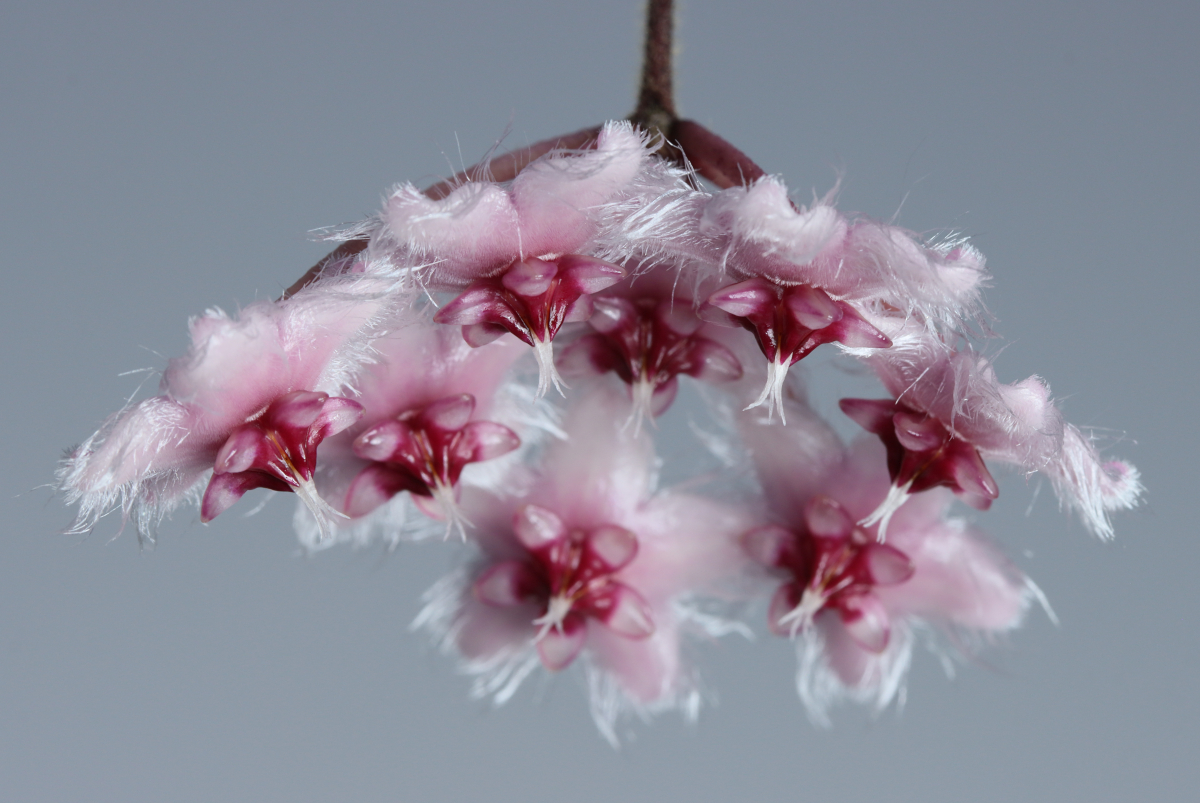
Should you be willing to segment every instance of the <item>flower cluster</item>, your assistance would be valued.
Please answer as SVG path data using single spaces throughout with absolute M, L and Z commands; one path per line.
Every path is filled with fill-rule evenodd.
M 505 182 L 469 177 L 434 192 L 398 185 L 379 215 L 339 234 L 347 244 L 307 285 L 281 300 L 255 303 L 234 316 L 212 310 L 191 321 L 192 348 L 165 368 L 159 394 L 122 409 L 64 459 L 58 481 L 83 531 L 114 508 L 146 535 L 180 503 L 197 502 L 206 523 L 256 487 L 297 494 L 299 537 L 309 549 L 438 533 L 469 543 L 462 567 L 432 587 L 417 624 L 462 660 L 477 693 L 503 703 L 529 675 L 583 668 L 597 725 L 614 742 L 620 717 L 675 709 L 693 716 L 704 695 L 684 642 L 742 632 L 755 599 L 766 603 L 765 627 L 798 645 L 800 697 L 818 722 L 839 698 L 885 707 L 901 689 L 916 633 L 953 630 L 956 644 L 977 643 L 1016 627 L 1038 591 L 971 524 L 951 512 L 955 497 L 981 510 L 1000 494 L 991 469 L 1003 463 L 1046 475 L 1062 500 L 1100 537 L 1112 537 L 1109 512 L 1135 506 L 1142 488 L 1132 465 L 1101 459 L 1087 435 L 1064 421 L 1040 377 L 1004 385 L 987 359 L 966 345 L 986 276 L 983 257 L 962 239 L 930 243 L 896 227 L 842 215 L 828 199 L 797 207 L 774 176 L 712 192 L 685 166 L 657 155 L 657 142 L 628 123 L 610 123 L 579 149 L 548 149 Z M 724 457 L 723 468 L 678 487 L 658 488 L 654 420 L 668 413 L 682 382 L 702 382 L 726 433 L 710 444 Z M 821 345 L 862 363 L 880 377 L 882 399 L 842 399 L 841 410 L 866 433 L 847 447 L 806 403 L 794 365 Z

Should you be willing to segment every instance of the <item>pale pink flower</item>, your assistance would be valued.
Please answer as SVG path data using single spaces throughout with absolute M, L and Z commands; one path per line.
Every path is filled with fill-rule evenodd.
M 707 297 L 707 305 L 753 333 L 768 364 L 767 382 L 751 407 L 765 404 L 780 411 L 784 381 L 789 367 L 823 343 L 837 343 L 847 349 L 887 349 L 891 344 L 889 337 L 868 319 L 875 313 L 920 320 L 930 327 L 956 327 L 974 314 L 984 273 L 982 256 L 964 242 L 956 241 L 933 247 L 922 244 L 912 235 L 898 228 L 866 221 L 847 221 L 824 199 L 809 208 L 793 206 L 781 181 L 768 176 L 747 187 L 728 188 L 712 197 L 697 224 L 719 250 L 721 272 L 741 280 L 717 290 Z
M 639 175 L 653 163 L 646 138 L 627 123 L 615 122 L 603 126 L 593 148 L 576 151 L 553 151 L 530 163 L 508 186 L 488 181 L 466 180 L 442 198 L 431 198 L 410 183 L 393 190 L 364 258 L 368 271 L 406 271 L 426 290 L 461 293 L 434 316 L 438 323 L 461 325 L 466 342 L 478 346 L 508 331 L 534 349 L 541 369 L 540 394 L 552 383 L 562 389 L 553 361 L 552 342 L 563 324 L 586 320 L 591 314 L 590 296 L 626 277 L 624 268 L 587 253 L 588 244 L 598 233 L 605 205 L 619 202 L 635 189 Z
M 372 342 L 372 362 L 364 368 L 356 384 L 363 415 L 358 422 L 326 445 L 317 482 L 322 494 L 352 519 L 336 523 L 336 540 L 367 541 L 379 529 L 395 540 L 405 523 L 404 504 L 371 514 L 404 491 L 423 512 L 446 519 L 449 527 L 464 527 L 455 498 L 464 468 L 509 453 L 518 447 L 521 439 L 514 428 L 535 418 L 531 410 L 516 416 L 513 408 L 530 400 L 496 398 L 514 362 L 526 354 L 525 346 L 509 336 L 479 348 L 469 347 L 454 329 L 434 324 L 422 310 L 408 310 L 389 323 L 389 331 Z M 314 523 L 298 511 L 301 541 L 312 549 L 329 545 L 315 537 Z
M 785 506 L 772 505 L 779 523 L 750 529 L 742 538 L 747 554 L 781 580 L 769 605 L 768 624 L 779 635 L 798 637 L 800 668 L 797 679 L 799 693 L 814 720 L 826 723 L 828 707 L 842 697 L 884 708 L 901 689 L 910 661 L 914 630 L 930 625 L 951 630 L 960 644 L 968 634 L 983 639 L 1016 628 L 1031 600 L 1040 597 L 1035 587 L 963 521 L 945 516 L 953 496 L 943 489 L 909 496 L 894 514 L 887 543 L 880 543 L 873 528 L 856 523 L 885 496 L 888 480 L 879 443 L 861 440 L 836 466 L 816 478 L 807 463 L 807 454 L 781 432 L 779 441 L 762 438 L 752 452 L 760 475 L 772 483 L 770 498 L 785 499 Z M 786 493 L 791 465 L 799 471 L 795 496 Z
M 654 457 L 648 437 L 626 431 L 613 413 L 622 406 L 621 396 L 597 387 L 571 410 L 566 424 L 567 440 L 554 443 L 520 495 L 507 497 L 465 489 L 462 505 L 476 525 L 471 532 L 482 552 L 466 577 L 460 575 L 436 588 L 419 623 L 443 635 L 477 677 L 475 692 L 505 701 L 537 666 L 556 672 L 582 660 L 589 679 L 593 715 L 605 736 L 615 741 L 615 721 L 624 712 L 648 713 L 673 708 L 693 711 L 699 700 L 695 680 L 679 656 L 680 639 L 687 630 L 722 631 L 719 621 L 699 614 L 685 603 L 694 594 L 721 593 L 747 566 L 735 539 L 753 520 L 740 508 L 702 498 L 653 490 Z
M 568 377 L 597 373 L 613 372 L 629 386 L 633 404 L 633 419 L 636 430 L 644 417 L 657 417 L 669 407 L 678 392 L 678 375 L 686 375 L 699 380 L 720 383 L 736 380 L 742 376 L 742 365 L 733 352 L 719 341 L 727 335 L 721 329 L 700 319 L 696 313 L 694 300 L 687 287 L 679 287 L 678 270 L 653 269 L 596 296 L 593 302 L 595 310 L 589 321 L 591 332 L 580 337 L 563 350 L 558 360 L 559 369 Z
M 205 522 L 220 513 L 252 487 L 296 491 L 324 525 L 332 511 L 315 491 L 312 474 L 320 441 L 350 426 L 362 412 L 358 403 L 348 398 L 356 370 L 369 355 L 369 344 L 384 317 L 382 296 L 370 282 L 327 279 L 283 301 L 263 301 L 247 306 L 234 318 L 215 308 L 190 321 L 192 347 L 186 356 L 171 360 L 161 380 L 160 394 L 122 410 L 64 460 L 57 475 L 68 502 L 80 504 L 75 529 L 89 529 L 101 515 L 116 507 L 144 533 L 151 533 L 161 518 L 185 500 L 204 496 L 200 514 Z
M 1066 423 L 1051 399 L 1049 387 L 1037 375 L 1013 384 L 1000 383 L 989 360 L 970 350 L 954 351 L 933 337 L 904 337 L 903 345 L 866 358 L 894 399 L 843 399 L 842 410 L 886 445 L 893 488 L 877 510 L 864 520 L 865 525 L 881 521 L 881 533 L 889 516 L 910 492 L 946 485 L 969 503 L 984 510 L 999 491 L 982 458 L 1014 465 L 1026 473 L 1043 472 L 1049 476 L 1062 503 L 1077 510 L 1090 530 L 1104 539 L 1113 536 L 1108 513 L 1135 506 L 1142 490 L 1136 468 L 1120 460 L 1103 461 L 1083 432 Z

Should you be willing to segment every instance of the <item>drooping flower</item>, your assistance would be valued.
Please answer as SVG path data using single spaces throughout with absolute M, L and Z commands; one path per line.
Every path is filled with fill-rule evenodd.
M 638 178 L 654 161 L 646 138 L 628 123 L 614 122 L 602 127 L 592 148 L 573 151 L 553 151 L 530 163 L 507 186 L 482 180 L 466 180 L 443 197 L 433 199 L 409 183 L 393 190 L 364 258 L 367 271 L 407 271 L 426 290 L 459 293 L 434 316 L 438 323 L 460 325 L 467 343 L 478 346 L 508 331 L 535 349 L 541 371 L 540 394 L 552 384 L 562 387 L 554 367 L 551 343 L 564 324 L 586 320 L 591 314 L 589 296 L 625 278 L 625 268 L 588 254 L 588 244 L 599 232 L 605 206 L 619 202 L 638 187 Z
M 261 487 L 298 492 L 324 529 L 332 509 L 317 495 L 312 481 L 316 451 L 323 440 L 353 424 L 362 409 L 349 397 L 355 372 L 369 357 L 369 346 L 385 316 L 384 295 L 373 282 L 347 279 L 319 282 L 285 300 L 256 302 L 233 317 L 214 309 L 190 321 L 192 344 L 188 355 L 171 360 L 162 378 L 160 394 L 122 410 L 64 460 L 58 477 L 68 502 L 80 505 L 76 529 L 89 529 L 100 516 L 117 507 L 144 533 L 151 533 L 161 518 L 186 499 L 203 496 L 201 515 L 206 521 L 219 514 L 250 488 Z
M 538 665 L 555 672 L 582 661 L 590 682 L 593 715 L 605 736 L 614 741 L 616 718 L 628 711 L 647 713 L 673 708 L 691 711 L 698 701 L 695 685 L 678 652 L 684 632 L 704 627 L 713 632 L 715 620 L 697 614 L 687 603 L 691 595 L 720 593 L 747 565 L 735 538 L 753 519 L 738 507 L 684 494 L 653 493 L 654 458 L 648 436 L 628 432 L 613 413 L 623 407 L 621 396 L 598 385 L 570 411 L 565 427 L 568 438 L 552 444 L 520 495 L 506 497 L 465 488 L 462 505 L 476 526 L 470 531 L 482 554 L 467 574 L 435 588 L 418 623 L 441 635 L 466 661 L 466 669 L 477 676 L 475 692 L 504 702 Z
M 843 697 L 884 708 L 901 689 L 910 662 L 914 630 L 929 625 L 952 630 L 960 644 L 969 635 L 985 639 L 1017 627 L 1038 590 L 963 521 L 945 515 L 953 497 L 944 487 L 907 497 L 894 515 L 887 543 L 880 543 L 872 529 L 856 520 L 876 506 L 889 485 L 879 443 L 862 440 L 817 482 L 802 469 L 796 491 L 784 508 L 772 505 L 778 523 L 749 530 L 742 538 L 747 554 L 782 582 L 776 587 L 768 612 L 768 623 L 775 634 L 797 637 L 800 663 L 798 690 L 813 720 L 827 722 L 828 707 Z M 774 479 L 775 498 L 786 495 L 788 465 L 804 463 L 803 450 L 789 450 L 781 432 L 781 442 L 763 438 L 753 453 L 760 475 L 785 475 Z
M 1113 534 L 1108 512 L 1134 507 L 1142 490 L 1136 468 L 1120 460 L 1103 461 L 1084 434 L 1066 422 L 1051 399 L 1049 387 L 1037 375 L 1012 384 L 1000 384 L 990 362 L 971 350 L 954 351 L 933 337 L 904 337 L 903 345 L 867 359 L 894 398 L 881 400 L 842 399 L 841 410 L 886 444 L 893 489 L 864 523 L 881 522 L 881 534 L 891 513 L 902 503 L 907 493 L 938 486 L 946 486 L 973 505 L 984 510 L 999 490 L 982 458 L 1014 465 L 1027 473 L 1046 472 L 1063 503 L 1076 509 L 1092 532 L 1106 539 Z
M 534 350 L 541 371 L 538 392 L 542 396 L 552 383 L 561 393 L 565 388 L 555 368 L 552 342 L 564 324 L 585 322 L 593 314 L 592 295 L 625 278 L 626 270 L 605 261 L 574 254 L 568 254 L 552 259 L 527 258 L 513 264 L 498 278 L 488 277 L 475 280 L 467 290 L 440 309 L 435 318 L 438 323 L 462 325 L 462 337 L 471 346 L 483 345 L 506 333 L 511 333 Z
M 567 376 L 612 372 L 629 386 L 633 401 L 633 418 L 636 428 L 645 416 L 656 417 L 669 407 L 678 390 L 678 376 L 682 374 L 701 380 L 720 383 L 739 379 L 742 374 L 741 364 L 733 352 L 719 341 L 722 334 L 697 316 L 693 299 L 686 289 L 678 286 L 678 271 L 658 269 L 637 276 L 631 281 L 595 297 L 593 314 L 589 320 L 591 332 L 574 341 L 560 354 L 559 367 Z
M 363 408 L 362 419 L 326 445 L 318 478 L 320 491 L 350 518 L 336 523 L 336 539 L 365 543 L 381 530 L 394 541 L 406 524 L 404 506 L 385 505 L 404 491 L 422 512 L 446 520 L 449 529 L 464 527 L 456 501 L 460 478 L 467 465 L 495 459 L 516 449 L 521 440 L 514 428 L 525 429 L 538 418 L 516 385 L 502 393 L 510 368 L 527 351 L 519 341 L 507 336 L 480 348 L 471 348 L 455 330 L 432 323 L 423 310 L 405 310 L 389 322 L 388 332 L 372 342 L 373 360 L 359 375 L 357 400 Z M 329 545 L 298 510 L 300 541 L 311 549 Z
M 918 320 L 928 327 L 954 327 L 973 316 L 984 274 L 982 256 L 961 240 L 932 247 L 920 244 L 909 232 L 877 223 L 844 219 L 825 199 L 808 208 L 793 206 L 781 181 L 767 176 L 750 186 L 727 189 L 714 196 L 705 208 L 698 226 L 712 238 L 720 256 L 721 270 L 740 280 L 714 291 L 706 303 L 753 333 L 768 364 L 767 382 L 752 406 L 763 404 L 780 410 L 783 384 L 789 367 L 823 343 L 837 343 L 848 349 L 887 349 L 892 342 L 869 318 L 875 314 Z
M 758 398 L 748 406 L 755 407 L 768 403 L 769 409 L 783 416 L 782 393 L 789 368 L 822 344 L 836 342 L 851 348 L 887 348 L 892 343 L 882 332 L 868 322 L 846 302 L 836 301 L 819 288 L 808 285 L 784 287 L 757 277 L 726 287 L 709 296 L 707 304 L 731 317 L 737 323 L 753 333 L 761 351 L 767 360 L 767 380 Z

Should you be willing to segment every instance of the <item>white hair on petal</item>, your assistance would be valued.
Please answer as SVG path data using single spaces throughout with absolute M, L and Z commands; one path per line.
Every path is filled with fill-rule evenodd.
M 902 327 L 891 348 L 859 356 L 872 366 L 897 402 L 935 416 L 953 432 L 974 445 L 985 458 L 1013 464 L 1028 473 L 1043 472 L 1049 476 L 1062 505 L 1075 510 L 1092 533 L 1106 540 L 1114 535 L 1108 513 L 1137 507 L 1143 489 L 1137 469 L 1123 460 L 1102 461 L 1089 437 L 1066 421 L 1053 401 L 1049 386 L 1037 375 L 1009 384 L 1000 383 L 990 360 L 969 348 L 956 351 L 915 323 Z
M 1090 437 L 1071 424 L 1066 427 L 1061 457 L 1046 469 L 1062 505 L 1075 510 L 1094 534 L 1105 540 L 1111 539 L 1114 534 L 1108 513 L 1136 507 L 1144 490 L 1138 470 L 1132 465 L 1120 460 L 1102 461 Z
M 473 699 L 490 698 L 495 706 L 504 705 L 513 697 L 526 678 L 540 666 L 540 660 L 532 641 L 518 645 L 508 645 L 483 658 L 461 659 L 459 672 L 472 676 L 470 695 Z M 467 569 L 459 569 L 441 579 L 422 595 L 423 607 L 410 626 L 410 631 L 425 631 L 431 635 L 439 649 L 446 654 L 458 655 L 457 639 L 464 599 L 470 594 Z
M 589 698 L 589 710 L 598 729 L 607 741 L 616 749 L 620 744 L 618 725 L 632 718 L 648 724 L 655 716 L 677 710 L 686 722 L 695 724 L 705 701 L 714 702 L 716 696 L 706 690 L 696 670 L 684 671 L 674 678 L 670 688 L 664 688 L 659 696 L 650 702 L 639 701 L 628 693 L 616 675 L 599 666 L 585 654 L 584 668 Z M 700 610 L 692 600 L 675 600 L 671 606 L 671 612 L 684 632 L 710 640 L 734 634 L 752 639 L 752 632 L 742 623 Z
M 199 501 L 217 450 L 229 431 L 262 408 L 274 394 L 299 388 L 337 394 L 352 393 L 356 372 L 374 357 L 370 342 L 381 333 L 391 314 L 389 294 L 393 283 L 353 275 L 320 279 L 285 300 L 257 302 L 242 309 L 236 317 L 214 307 L 188 322 L 193 344 L 186 355 L 169 361 L 159 395 L 125 406 L 61 461 L 55 476 L 67 504 L 80 506 L 70 532 L 87 532 L 109 511 L 120 510 L 124 522 L 133 521 L 140 536 L 151 537 L 163 518 L 183 503 Z M 221 393 L 243 373 L 258 372 L 237 386 L 238 394 Z M 273 359 L 255 364 L 260 351 Z M 316 335 L 327 333 L 326 343 Z
M 862 680 L 853 687 L 844 683 L 829 663 L 824 643 L 825 637 L 816 626 L 807 628 L 797 640 L 796 645 L 799 663 L 796 679 L 797 690 L 810 719 L 817 726 L 828 727 L 832 724 L 829 715 L 830 709 L 841 702 L 848 701 L 872 707 L 878 714 L 898 698 L 903 699 L 906 679 L 911 663 L 914 640 L 910 628 L 904 624 L 892 628 L 888 645 L 882 653 L 871 657 Z

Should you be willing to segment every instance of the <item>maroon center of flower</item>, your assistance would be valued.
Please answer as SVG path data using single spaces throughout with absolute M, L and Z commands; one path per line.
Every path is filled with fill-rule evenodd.
M 911 494 L 941 486 L 949 487 L 965 501 L 980 509 L 986 509 L 998 495 L 999 490 L 977 449 L 966 440 L 955 435 L 937 418 L 894 401 L 846 398 L 838 402 L 842 411 L 862 427 L 880 438 L 887 449 L 888 466 L 894 487 Z
M 892 342 L 880 331 L 868 323 L 846 302 L 832 299 L 821 289 L 807 285 L 784 287 L 758 277 L 726 287 L 710 295 L 706 303 L 732 316 L 738 324 L 753 333 L 760 348 L 770 362 L 783 366 L 791 365 L 809 354 L 819 345 L 836 341 L 852 347 L 887 348 Z
M 589 529 L 568 528 L 554 512 L 528 504 L 515 513 L 513 525 L 517 539 L 527 551 L 526 558 L 500 561 L 479 574 L 472 587 L 477 600 L 499 608 L 531 603 L 541 614 L 531 621 L 538 629 L 535 639 L 542 663 L 550 670 L 560 670 L 571 663 L 585 644 L 587 619 L 594 619 L 622 636 L 635 639 L 648 638 L 655 630 L 649 606 L 639 593 L 613 576 L 635 559 L 638 547 L 635 533 L 610 523 Z
M 550 381 L 560 384 L 555 373 L 549 345 L 565 323 L 587 321 L 593 310 L 590 295 L 611 286 L 625 277 L 626 269 L 600 259 L 574 254 L 568 254 L 552 259 L 529 258 L 514 263 L 500 275 L 476 280 L 464 292 L 441 308 L 433 318 L 438 323 L 462 325 L 463 338 L 473 347 L 481 346 L 508 332 L 536 349 L 543 374 L 538 392 L 544 392 Z
M 868 651 L 879 653 L 886 648 L 890 632 L 889 616 L 885 607 L 873 591 L 875 587 L 902 584 L 914 574 L 914 567 L 907 555 L 894 547 L 879 543 L 853 521 L 848 512 L 836 501 L 826 495 L 818 495 L 809 501 L 804 510 L 804 528 L 796 532 L 776 525 L 762 526 L 743 535 L 743 546 L 756 563 L 788 573 L 789 577 L 778 589 L 770 605 L 768 622 L 774 633 L 791 636 L 811 626 L 816 615 L 824 610 L 834 610 L 853 639 Z
M 318 445 L 326 438 L 349 427 L 360 418 L 364 410 L 356 401 L 311 391 L 295 391 L 278 398 L 255 417 L 233 430 L 216 455 L 213 474 L 201 503 L 201 519 L 206 523 L 228 508 L 249 490 L 263 487 L 279 491 L 298 492 L 320 520 L 328 507 L 317 495 L 312 481 Z
M 742 377 L 742 367 L 733 353 L 715 341 L 696 334 L 702 322 L 687 305 L 651 298 L 630 299 L 619 297 L 602 297 L 594 300 L 594 313 L 589 321 L 596 334 L 588 335 L 573 343 L 562 355 L 558 363 L 565 372 L 586 366 L 599 373 L 612 371 L 633 388 L 636 401 L 648 403 L 648 412 L 657 416 L 669 406 L 677 391 L 677 375 L 682 374 L 710 381 L 730 381 Z
M 470 421 L 476 401 L 469 393 L 444 398 L 423 407 L 409 410 L 392 419 L 378 423 L 360 434 L 352 444 L 356 456 L 373 462 L 352 483 L 347 495 L 346 508 L 349 516 L 356 517 L 364 515 L 402 491 L 452 504 L 454 487 L 466 465 L 500 456 L 516 449 L 520 443 L 518 436 L 508 427 L 489 421 Z

